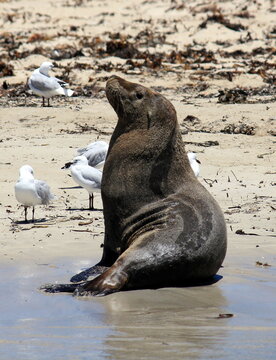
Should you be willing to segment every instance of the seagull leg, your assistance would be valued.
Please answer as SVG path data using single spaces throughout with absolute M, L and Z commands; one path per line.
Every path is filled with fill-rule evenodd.
M 90 210 L 94 210 L 93 201 L 93 197 L 94 199 L 93 193 L 90 195 L 89 193 L 89 208 Z
M 35 207 L 33 205 L 32 216 L 32 222 L 36 221 L 34 219 L 34 215 Z
M 43 102 L 42 106 L 45 107 L 45 98 L 43 97 L 42 96 Z
M 25 222 L 27 222 L 27 208 L 25 205 L 24 209 L 25 215 Z
M 50 107 L 50 98 L 48 98 L 48 107 Z
M 91 209 L 94 210 L 94 204 L 93 206 L 94 196 L 92 192 L 91 197 Z

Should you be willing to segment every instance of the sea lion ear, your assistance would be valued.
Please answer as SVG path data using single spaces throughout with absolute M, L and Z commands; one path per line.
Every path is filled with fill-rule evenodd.
M 148 112 L 147 110 L 147 129 L 149 129 L 151 124 L 152 113 L 150 109 Z

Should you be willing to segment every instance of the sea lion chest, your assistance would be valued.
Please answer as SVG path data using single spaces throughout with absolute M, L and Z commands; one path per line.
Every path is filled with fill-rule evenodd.
M 103 203 L 113 207 L 117 211 L 122 211 L 127 217 L 145 204 L 154 201 L 162 196 L 158 190 L 154 186 L 156 182 L 153 176 L 157 176 L 161 179 L 164 174 L 164 168 L 160 159 L 160 154 L 163 150 L 151 144 L 151 140 L 148 135 L 139 134 L 139 137 L 134 134 L 122 134 L 114 143 L 107 157 L 103 172 L 102 185 L 102 191 Z

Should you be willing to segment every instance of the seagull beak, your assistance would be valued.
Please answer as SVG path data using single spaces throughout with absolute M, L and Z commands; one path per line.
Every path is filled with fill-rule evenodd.
M 65 165 L 60 169 L 66 169 L 70 168 L 70 166 L 74 163 L 72 162 L 69 162 L 65 163 Z

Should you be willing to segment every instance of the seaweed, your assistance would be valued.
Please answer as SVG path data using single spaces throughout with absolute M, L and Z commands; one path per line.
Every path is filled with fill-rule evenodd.
M 207 24 L 210 22 L 216 22 L 222 25 L 231 30 L 236 31 L 246 30 L 247 28 L 247 27 L 239 23 L 232 23 L 227 19 L 224 16 L 220 11 L 217 11 L 212 14 L 213 15 L 208 16 L 206 20 L 199 25 L 199 28 L 204 29 L 202 28 L 206 28 Z
M 243 123 L 241 124 L 229 124 L 224 127 L 221 131 L 222 133 L 231 134 L 239 134 L 250 135 L 254 135 L 256 134 L 256 130 L 254 126 L 251 126 Z
M 5 63 L 6 62 L 0 61 L 0 77 L 13 76 L 14 74 L 14 69 L 13 65 Z

